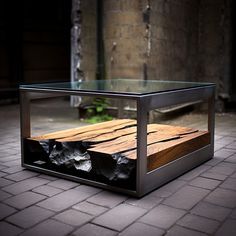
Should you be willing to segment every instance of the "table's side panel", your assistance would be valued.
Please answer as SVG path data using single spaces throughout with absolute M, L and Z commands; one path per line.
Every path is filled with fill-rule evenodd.
M 147 172 L 147 108 L 149 105 L 149 99 L 143 98 L 145 99 L 141 99 L 137 100 L 137 152 L 136 173 L 136 190 L 139 196 L 144 192 L 145 186 L 145 176 Z
M 175 178 L 200 165 L 208 160 L 212 159 L 211 150 L 211 145 L 207 145 L 207 146 L 193 152 L 165 165 L 146 174 L 145 179 L 145 187 L 143 191 L 143 195 L 161 186 Z
M 215 126 L 215 90 L 214 88 L 211 92 L 211 94 L 208 99 L 208 131 L 210 132 L 211 138 L 211 147 L 210 145 L 211 150 L 210 151 L 212 157 L 214 153 L 214 142 Z
M 60 177 L 69 179 L 83 183 L 99 187 L 129 194 L 135 196 L 137 196 L 136 190 L 126 188 L 122 188 L 119 186 L 114 186 L 101 182 L 97 181 L 94 179 L 89 179 L 79 176 L 73 175 L 66 173 L 62 173 L 51 169 L 41 168 L 32 164 L 28 163 L 28 154 L 27 149 L 28 150 L 27 138 L 31 137 L 30 106 L 30 101 L 33 100 L 45 98 L 63 96 L 70 95 L 87 96 L 91 96 L 91 94 L 85 93 L 80 93 L 79 91 L 75 93 L 68 91 L 52 91 L 52 94 L 49 90 L 43 91 L 45 90 L 24 89 L 20 90 L 21 101 L 20 105 L 21 113 L 21 134 L 22 156 L 22 166 L 26 168 L 45 173 L 51 174 Z M 135 100 L 132 96 L 124 97 L 120 96 L 119 99 L 123 99 Z M 109 98 L 114 98 L 117 96 L 109 96 Z M 98 95 L 92 94 L 93 97 Z M 118 112 L 120 116 L 122 112 Z M 105 97 L 107 95 L 102 95 Z
M 147 98 L 148 97 L 150 101 L 148 105 L 148 110 L 152 110 L 155 109 L 183 103 L 187 102 L 191 102 L 203 100 L 207 100 L 213 96 L 215 87 L 213 86 L 209 86 L 207 87 L 203 87 L 188 89 L 172 91 L 164 92 L 150 95 L 146 96 L 143 96 L 143 98 Z
M 174 178 L 195 167 L 212 158 L 214 153 L 214 115 L 215 86 L 208 86 L 210 87 L 197 88 L 182 90 L 166 92 L 155 94 L 148 96 L 143 96 L 140 100 L 138 108 L 141 110 L 140 119 L 138 119 L 139 129 L 140 135 L 137 137 L 140 139 L 138 142 L 140 146 L 137 150 L 138 154 L 137 167 L 138 165 L 137 174 L 140 175 L 138 179 L 142 179 L 140 187 L 141 191 L 137 193 L 141 196 L 164 184 Z M 148 173 L 147 170 L 147 166 L 146 162 L 142 160 L 142 155 L 146 154 L 147 150 L 146 148 L 147 144 L 146 139 L 140 136 L 143 135 L 147 124 L 147 113 L 152 110 L 191 101 L 196 101 L 200 100 L 208 103 L 208 130 L 211 136 L 211 140 L 210 144 L 202 148 L 188 154 L 178 159 L 167 164 Z M 145 108 L 142 107 L 141 104 L 145 104 Z
M 25 141 L 24 143 L 25 138 L 26 138 L 30 137 L 31 133 L 31 129 L 30 114 L 30 94 L 25 91 L 20 89 L 20 129 L 21 148 L 21 162 L 23 167 L 25 160 Z

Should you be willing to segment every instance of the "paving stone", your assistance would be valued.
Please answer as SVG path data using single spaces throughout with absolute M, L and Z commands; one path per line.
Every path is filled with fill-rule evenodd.
M 231 190 L 219 188 L 217 188 L 206 197 L 205 200 L 213 204 L 219 205 L 225 207 L 232 208 L 236 207 L 236 192 Z
M 236 219 L 236 207 L 232 212 L 230 216 L 232 218 Z
M 163 203 L 167 205 L 172 206 L 176 208 L 179 208 L 188 210 L 190 209 L 207 195 L 210 191 L 208 190 L 195 187 L 191 186 L 186 186 L 182 188 L 175 193 L 164 201 Z
M 212 234 L 214 233 L 219 226 L 220 225 L 217 221 L 194 215 L 188 214 L 178 221 L 177 224 L 178 224 L 185 227 L 200 231 L 205 233 Z
M 211 204 L 207 202 L 199 202 L 191 211 L 191 213 L 201 216 L 202 216 L 216 220 L 221 221 L 222 221 L 230 214 L 231 210 L 231 209 L 215 205 Z
M 24 208 L 34 204 L 46 198 L 45 197 L 45 196 L 40 195 L 32 192 L 25 192 L 20 194 L 9 198 L 4 201 L 5 203 L 18 209 L 24 209 Z
M 0 188 L 2 188 L 2 187 L 10 185 L 14 183 L 14 182 L 1 177 L 0 180 Z
M 97 216 L 108 210 L 109 209 L 101 206 L 100 206 L 84 201 L 80 203 L 73 206 L 73 208 L 82 212 L 84 212 L 91 215 L 96 216 Z
M 205 171 L 209 169 L 211 167 L 206 165 L 202 165 L 198 167 L 197 167 L 194 169 L 179 177 L 180 181 L 181 180 L 189 181 L 195 178 L 201 174 Z
M 39 186 L 46 184 L 50 181 L 36 177 L 33 177 L 33 178 L 28 179 L 12 184 L 9 186 L 3 188 L 3 190 L 10 193 L 15 194 L 24 193 L 22 192 L 28 191 Z
M 102 189 L 93 187 L 92 186 L 82 185 L 77 186 L 79 187 L 74 188 L 75 190 L 86 193 L 89 195 L 91 195 L 91 196 L 96 194 L 102 191 Z
M 236 149 L 236 142 L 234 142 L 226 146 L 226 148 L 235 149 Z
M 214 139 L 216 143 L 217 140 L 221 140 L 219 139 L 223 138 L 223 136 L 216 134 L 215 133 Z
M 206 171 L 208 172 L 203 172 L 205 173 L 201 174 L 202 177 L 218 180 L 225 180 L 228 176 L 223 174 L 215 173 L 216 172 Z
M 0 170 L 2 170 L 7 168 L 7 166 L 1 165 L 0 166 Z
M 70 226 L 60 222 L 58 222 L 54 220 L 48 219 L 50 220 L 47 220 L 24 232 L 21 236 L 40 236 L 44 235 L 56 236 L 61 236 L 68 235 L 73 229 L 74 228 Z
M 227 162 L 235 163 L 236 165 L 236 155 L 234 155 L 230 157 L 225 160 Z
M 224 147 L 225 147 L 225 144 L 221 143 L 215 143 L 214 148 L 215 152 L 218 151 Z
M 18 172 L 24 170 L 22 166 L 21 168 L 20 164 L 19 166 L 8 167 L 2 170 L 2 171 L 10 174 Z
M 0 235 L 5 236 L 14 236 L 19 234 L 23 231 L 21 229 L 15 226 L 8 223 L 2 221 L 1 223 L 0 221 Z
M 7 174 L 7 173 L 0 171 L 0 178 L 6 176 Z
M 41 185 L 43 186 L 40 186 L 36 188 L 35 187 L 32 191 L 51 197 L 57 194 L 62 192 L 64 190 L 56 188 L 51 186 L 45 185 Z
M 58 179 L 54 181 L 53 181 L 47 184 L 50 186 L 51 186 L 65 190 L 66 190 L 70 189 L 79 185 L 79 184 L 74 182 L 62 179 Z
M 6 162 L 17 160 L 21 157 L 14 155 L 8 154 L 4 157 L 0 157 L 0 161 L 4 164 Z
M 173 224 L 185 214 L 186 214 L 186 212 L 182 210 L 173 208 L 168 206 L 163 205 L 159 205 L 147 213 L 147 214 L 138 220 L 143 223 L 144 223 L 165 229 L 166 229 L 170 228 Z
M 217 231 L 215 235 L 216 236 L 235 236 L 236 234 L 236 220 L 230 219 L 228 219 Z
M 123 202 L 128 198 L 127 196 L 114 193 L 106 191 L 102 191 L 96 195 L 86 200 L 89 202 L 106 207 L 110 207 L 110 208 L 115 206 Z
M 236 179 L 234 178 L 229 178 L 225 180 L 220 186 L 222 188 L 226 189 L 230 189 L 236 191 Z
M 233 178 L 236 178 L 236 171 L 234 174 L 229 177 Z
M 129 205 L 125 204 L 120 204 L 122 205 L 117 206 L 101 215 L 99 217 L 95 218 L 94 223 L 114 230 L 121 231 L 141 216 L 146 213 L 146 210 L 144 209 Z
M 39 203 L 38 205 L 47 209 L 55 211 L 61 211 L 84 200 L 91 195 L 81 191 L 71 189 L 64 192 L 58 194 Z
M 232 174 L 236 169 L 236 164 L 224 162 L 223 164 L 223 162 L 216 165 L 216 166 L 211 168 L 210 171 L 213 172 L 225 175 L 229 175 L 228 176 Z
M 216 188 L 221 182 L 221 181 L 200 177 L 198 177 L 196 178 L 189 183 L 189 185 L 195 186 L 198 187 L 207 189 L 211 190 Z
M 9 148 L 5 149 L 5 152 L 10 155 L 13 155 L 17 154 L 16 150 L 13 148 Z M 11 141 L 15 142 L 15 140 L 13 140 Z M 9 144 L 8 146 L 10 146 Z
M 55 219 L 64 223 L 74 226 L 80 226 L 86 223 L 92 219 L 93 218 L 92 216 L 82 212 L 76 211 L 78 210 L 69 209 L 53 217 Z
M 52 181 L 59 179 L 56 177 L 44 174 L 40 174 L 38 177 Z
M 234 151 L 223 148 L 218 151 L 214 153 L 214 156 L 219 158 L 224 159 L 229 157 L 234 154 Z
M 36 206 L 31 206 L 33 207 L 30 207 L 18 212 L 15 214 L 11 216 L 6 219 L 7 221 L 22 228 L 28 228 L 48 218 L 54 214 L 54 213 L 50 211 Z
M 1 220 L 10 215 L 14 213 L 15 211 L 16 213 L 16 209 L 13 208 L 4 204 L 0 203 L 0 220 Z
M 17 182 L 20 181 L 30 178 L 34 177 L 35 176 L 39 175 L 38 173 L 25 170 L 12 174 L 8 175 L 6 178 L 10 180 L 17 181 Z
M 207 236 L 207 234 L 200 232 L 194 231 L 190 229 L 184 228 L 178 225 L 173 226 L 170 230 L 169 230 L 165 236 Z
M 218 139 L 216 143 L 221 143 L 225 145 L 223 146 L 226 146 L 232 144 L 235 140 L 235 138 L 234 137 L 226 136 L 228 137 L 224 137 L 220 139 Z
M 7 167 L 17 166 L 21 164 L 21 160 L 19 159 L 15 160 L 6 162 L 4 162 L 4 165 L 9 166 Z
M 213 157 L 213 158 L 206 162 L 205 164 L 211 166 L 215 166 L 223 161 L 224 159 L 217 157 Z
M 12 195 L 1 190 L 0 191 L 0 201 L 4 201 L 3 200 L 8 198 L 12 196 Z
M 147 195 L 139 199 L 135 198 L 130 198 L 124 203 L 139 207 L 146 209 L 147 209 L 147 210 L 152 208 L 160 203 L 163 199 L 163 198 L 158 197 L 151 195 Z
M 145 236 L 143 235 L 150 236 L 159 236 L 164 235 L 165 231 L 161 229 L 156 228 L 152 226 L 140 223 L 134 223 L 126 229 L 121 233 L 120 232 L 119 236 Z
M 152 195 L 160 197 L 164 197 L 164 198 L 169 196 L 173 193 L 177 191 L 179 189 L 186 184 L 186 181 L 175 179 L 177 180 L 174 180 L 160 188 L 157 188 L 159 189 L 153 191 L 153 192 L 149 194 Z
M 99 225 L 90 224 L 86 224 L 73 233 L 74 236 L 113 236 L 117 235 L 117 232 L 114 231 L 103 227 L 97 226 Z

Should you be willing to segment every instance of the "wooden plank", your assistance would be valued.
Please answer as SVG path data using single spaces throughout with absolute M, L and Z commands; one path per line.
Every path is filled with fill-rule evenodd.
M 127 140 L 132 140 L 136 138 L 136 133 L 132 133 L 132 134 L 125 135 L 120 137 L 113 140 L 108 141 L 99 143 L 98 144 L 94 144 L 90 145 L 91 148 L 96 147 L 103 148 L 115 145 L 120 145 L 122 143 L 127 142 Z
M 101 147 L 102 146 L 98 146 L 91 148 L 89 148 L 88 151 L 90 151 L 98 153 L 98 152 L 107 154 L 112 155 L 117 153 L 121 153 L 130 150 L 135 149 L 137 146 L 137 141 L 135 138 L 130 140 L 127 139 L 126 142 L 119 143 L 119 145 L 115 145 L 115 143 L 112 145 L 108 145 Z M 179 138 L 181 136 L 176 135 L 164 134 L 151 133 L 151 134 L 147 136 L 147 143 L 148 145 L 159 142 L 164 141 L 166 141 Z
M 108 154 L 113 154 L 118 152 L 122 152 L 130 150 L 136 148 L 136 141 L 135 136 L 131 136 L 122 138 L 118 144 L 116 138 L 129 134 L 128 129 L 132 129 L 131 133 L 135 133 L 137 131 L 135 127 L 131 128 L 125 129 L 116 131 L 116 132 L 104 134 L 98 136 L 91 139 L 84 140 L 86 142 L 102 142 L 114 139 L 113 141 L 106 145 L 107 144 L 99 144 L 95 145 L 90 149 L 88 150 L 96 152 L 102 152 Z M 192 128 L 176 126 L 165 125 L 155 124 L 149 124 L 147 127 L 147 133 L 149 134 L 148 139 L 148 144 L 154 143 L 156 142 L 165 141 L 179 137 L 180 134 L 188 134 L 192 133 L 197 132 L 197 130 Z M 83 140 L 84 139 L 82 137 L 81 140 Z M 152 136 L 150 133 L 152 133 L 153 132 Z
M 196 133 L 190 134 L 183 136 L 179 139 L 173 140 L 166 142 L 153 144 L 148 146 L 147 150 L 148 162 L 148 171 L 150 171 L 179 158 L 198 149 L 210 144 L 210 133 L 206 131 L 199 131 Z M 122 154 L 123 155 L 127 158 L 129 159 L 133 159 L 133 160 L 137 159 L 137 150 L 133 150 Z
M 128 128 L 122 129 L 111 132 L 105 134 L 101 134 L 95 137 L 89 138 L 82 140 L 85 142 L 93 143 L 100 142 L 105 142 L 111 140 L 116 139 L 122 137 L 126 137 L 127 139 L 127 135 L 134 134 L 131 136 L 134 136 L 135 138 L 137 129 L 136 127 L 130 127 Z M 129 137 L 131 137 L 130 135 Z
M 179 139 L 171 140 L 167 142 L 157 143 L 158 144 L 149 145 L 147 149 L 147 156 L 150 156 L 158 152 L 162 152 L 161 151 L 173 146 L 184 143 L 189 140 L 196 138 L 203 135 L 208 134 L 208 132 L 206 131 L 199 131 L 194 133 L 180 136 L 180 138 Z M 125 152 L 124 154 L 127 158 L 132 159 L 136 159 L 137 157 L 136 150 L 132 150 L 134 151 Z
M 152 124 L 153 129 L 155 129 L 155 131 L 162 133 L 168 133 L 172 134 L 181 135 L 193 133 L 198 131 L 198 130 L 193 128 L 187 127 L 177 126 L 161 124 Z
M 94 137 L 90 138 L 86 138 L 86 137 L 82 139 L 81 138 L 77 140 L 73 136 L 73 140 L 72 138 L 71 141 L 75 140 L 74 141 L 82 140 L 85 142 L 95 143 L 98 142 L 103 142 L 118 138 L 120 138 L 123 136 L 130 134 L 136 134 L 137 132 L 137 127 L 127 127 L 129 128 L 123 127 L 123 129 L 113 131 L 105 133 L 102 133 Z M 147 133 L 149 133 L 156 132 L 157 130 L 156 124 L 149 124 L 147 127 Z M 60 140 L 59 140 L 57 141 L 62 141 Z M 115 140 L 114 141 L 115 143 Z
M 30 139 L 35 140 L 40 140 L 57 139 L 75 136 L 75 135 L 80 134 L 87 132 L 103 129 L 108 128 L 117 127 L 123 127 L 136 124 L 136 121 L 131 119 L 120 119 L 118 120 L 114 120 L 100 123 L 86 126 L 59 131 L 50 133 L 44 135 L 31 137 Z
M 137 128 L 135 120 L 126 119 L 118 120 L 104 122 L 99 124 L 65 130 L 31 138 L 28 142 L 32 142 L 30 150 L 38 155 L 39 151 L 43 157 L 47 156 L 49 164 L 53 156 L 54 160 L 63 160 L 69 156 L 72 160 L 73 165 L 73 157 L 77 158 L 76 151 L 83 153 L 89 152 L 90 163 L 96 174 L 101 175 L 109 180 L 114 179 L 115 181 L 119 179 L 129 178 L 134 175 L 135 168 L 135 164 L 137 157 Z M 156 124 L 149 124 L 147 127 L 147 154 L 148 172 L 155 169 L 209 144 L 210 142 L 210 133 L 206 131 L 200 131 L 191 128 L 185 127 Z M 40 148 L 36 150 L 33 145 L 36 141 Z M 45 140 L 45 142 L 38 142 Z
M 162 147 L 161 151 L 151 154 L 153 155 L 148 155 L 148 169 L 149 171 L 153 170 L 170 162 L 182 157 L 207 145 L 210 144 L 210 133 L 208 132 L 198 132 L 197 134 L 190 137 L 187 136 L 183 138 L 182 142 L 180 142 L 168 147 Z
M 104 141 L 112 139 L 119 137 L 123 135 L 134 133 L 136 132 L 136 127 L 132 127 L 121 129 L 122 127 L 119 126 L 117 131 L 116 127 L 111 128 L 107 129 L 104 129 L 87 132 L 83 134 L 78 135 L 71 137 L 56 140 L 56 141 L 61 142 L 66 142 L 71 141 L 69 142 L 75 141 L 94 142 Z

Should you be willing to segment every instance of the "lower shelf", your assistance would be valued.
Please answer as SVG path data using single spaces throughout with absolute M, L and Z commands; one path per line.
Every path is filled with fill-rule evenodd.
M 25 164 L 39 167 L 49 171 L 53 171 L 92 180 L 103 183 L 128 189 L 135 190 L 136 184 L 137 141 L 136 138 L 137 129 L 135 120 L 127 119 L 120 119 L 87 126 L 70 129 L 33 137 L 24 140 L 24 160 Z M 147 127 L 147 170 L 151 171 L 210 144 L 210 133 L 206 131 L 200 131 L 195 129 L 184 127 L 156 124 L 149 124 Z

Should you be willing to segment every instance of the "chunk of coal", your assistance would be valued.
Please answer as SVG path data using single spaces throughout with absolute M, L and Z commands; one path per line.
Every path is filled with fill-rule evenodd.
M 72 168 L 73 167 L 78 170 L 82 170 L 88 172 L 91 170 L 92 166 L 90 158 L 90 155 L 86 152 L 81 144 L 81 142 L 66 142 L 62 143 L 56 142 L 53 147 L 51 152 L 50 153 L 49 158 L 52 163 L 57 165 L 59 166 L 64 165 L 68 168 Z
M 119 153 L 111 155 L 106 154 L 102 153 L 92 152 L 93 151 L 89 152 L 91 158 L 93 171 L 98 175 L 105 176 L 108 180 L 113 181 L 124 180 L 129 179 L 135 170 L 135 161 L 127 158 L 121 154 Z

